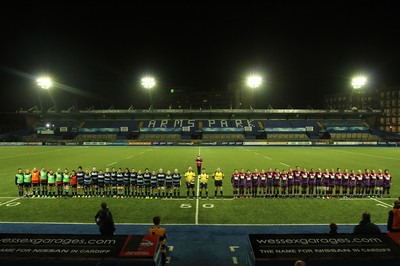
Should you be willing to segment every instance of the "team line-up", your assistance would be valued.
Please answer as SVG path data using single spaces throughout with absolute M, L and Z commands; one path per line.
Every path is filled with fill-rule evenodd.
M 32 171 L 19 169 L 15 177 L 15 182 L 20 197 L 70 197 L 89 197 L 152 198 L 180 197 L 181 175 L 177 169 L 164 173 L 162 167 L 158 171 L 146 169 L 142 170 L 115 168 L 106 168 L 105 172 L 94 167 L 85 171 L 79 166 L 77 171 L 73 170 L 69 172 L 67 167 L 63 172 L 60 168 L 55 172 L 42 167 L 40 171 L 35 167 Z M 387 169 L 378 171 L 366 169 L 364 172 L 337 168 L 323 171 L 319 168 L 316 172 L 312 167 L 309 171 L 296 166 L 296 169 L 281 170 L 277 169 L 247 171 L 235 169 L 231 176 L 230 180 L 233 190 L 233 198 L 252 198 L 256 197 L 273 198 L 300 197 L 304 198 L 361 197 L 390 197 L 390 190 L 392 179 L 391 175 Z M 197 175 L 190 166 L 184 175 L 188 199 L 190 195 L 194 198 L 202 196 L 204 190 L 206 198 L 208 198 L 208 184 L 209 176 L 204 169 L 198 168 Z M 210 175 L 214 180 L 215 189 L 214 196 L 217 197 L 218 191 L 223 199 L 223 181 L 226 175 L 218 168 Z M 199 181 L 199 196 L 195 192 L 196 175 Z

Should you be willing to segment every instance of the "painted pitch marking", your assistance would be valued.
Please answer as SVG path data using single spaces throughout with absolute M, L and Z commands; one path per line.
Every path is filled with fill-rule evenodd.
M 382 201 L 378 200 L 374 198 L 370 198 L 370 199 L 375 201 L 388 207 L 392 207 L 393 206 L 389 204 Z
M 110 166 L 116 164 L 117 164 L 117 162 L 114 162 L 109 164 L 106 166 Z
M 284 165 L 285 166 L 290 167 L 290 165 L 280 162 L 280 164 Z
M 264 158 L 269 159 L 267 160 L 272 160 L 270 157 L 264 156 Z
M 134 157 L 135 156 L 130 156 L 125 159 L 130 159 Z
M 229 246 L 231 252 L 235 252 L 237 250 L 234 250 L 239 248 L 239 246 Z
M 16 198 L 15 198 L 11 200 L 4 202 L 5 203 L 0 203 L 0 206 L 9 204 L 10 203 L 19 199 L 21 198 L 18 197 Z
M 361 155 L 370 157 L 386 159 L 393 160 L 400 160 L 400 158 L 396 158 L 383 156 L 375 155 L 368 154 L 355 152 L 341 150 L 331 149 L 329 149 L 337 152 L 349 153 L 350 154 Z
M 233 264 L 237 265 L 238 263 L 238 261 L 237 257 L 232 257 Z

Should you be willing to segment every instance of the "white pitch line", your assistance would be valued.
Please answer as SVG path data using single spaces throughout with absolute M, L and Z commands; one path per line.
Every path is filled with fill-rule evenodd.
M 116 164 L 117 164 L 117 162 L 114 162 L 109 164 L 106 166 L 110 166 Z
M 233 264 L 237 265 L 238 264 L 238 260 L 237 257 L 232 257 L 233 263 Z
M 389 207 L 382 204 L 378 204 L 380 203 L 376 204 L 377 206 L 381 206 L 385 208 L 387 208 Z
M 284 165 L 285 166 L 290 167 L 290 165 L 280 162 L 280 164 Z
M 135 156 L 130 156 L 125 159 L 130 159 L 134 157 Z
M 380 203 L 381 204 L 382 204 L 389 207 L 393 207 L 393 206 L 389 204 L 382 201 L 378 200 L 374 198 L 370 198 L 370 199 Z
M 21 198 L 18 197 L 16 198 L 15 198 L 6 202 L 2 203 L 0 203 L 0 206 L 8 204 Z
M 270 157 L 264 156 L 264 158 L 271 160 L 272 160 Z
M 334 151 L 346 153 L 358 155 L 366 156 L 370 157 L 386 159 L 393 160 L 400 160 L 400 158 L 396 158 L 383 156 L 367 154 L 363 153 L 354 152 L 341 150 L 334 149 L 330 149 L 328 150 L 332 150 Z

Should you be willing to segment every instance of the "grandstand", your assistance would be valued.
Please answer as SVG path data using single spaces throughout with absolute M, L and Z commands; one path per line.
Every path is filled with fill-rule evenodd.
M 373 144 L 382 141 L 397 141 L 399 135 L 377 130 L 376 121 L 380 111 L 376 110 L 307 110 L 303 109 L 293 110 L 277 109 L 279 110 L 261 109 L 256 110 L 232 109 L 204 110 L 161 109 L 159 110 L 91 110 L 51 112 L 29 111 L 20 110 L 14 116 L 16 121 L 14 126 L 7 125 L 2 127 L 1 141 L 37 142 L 63 144 L 74 143 L 79 144 L 91 142 L 119 143 L 142 142 L 168 142 L 173 145 L 182 142 L 205 143 L 246 142 L 280 144 L 311 145 L 334 144 L 350 142 L 354 144 Z

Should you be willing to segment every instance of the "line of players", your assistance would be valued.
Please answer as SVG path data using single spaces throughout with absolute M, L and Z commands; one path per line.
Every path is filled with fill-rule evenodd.
M 252 172 L 248 170 L 241 169 L 240 173 L 236 168 L 232 175 L 231 180 L 233 188 L 233 198 L 248 198 L 257 197 L 257 193 L 265 198 L 292 197 L 298 198 L 300 195 L 304 198 L 308 197 L 313 198 L 314 196 L 318 198 L 346 197 L 384 197 L 385 193 L 390 198 L 390 190 L 392 178 L 388 170 L 380 170 L 376 171 L 367 169 L 363 172 L 359 169 L 356 173 L 354 170 L 348 171 L 346 168 L 343 172 L 340 168 L 322 171 L 320 168 L 316 171 L 311 167 L 310 171 L 296 167 L 295 171 L 292 169 L 280 171 L 279 169 L 272 170 L 271 167 L 266 173 L 263 169 L 260 172 L 256 169 Z
M 73 197 L 103 197 L 107 196 L 120 198 L 127 197 L 149 198 L 166 197 L 180 197 L 181 176 L 176 168 L 172 173 L 168 170 L 165 174 L 160 167 L 158 174 L 154 169 L 151 173 L 147 167 L 144 171 L 124 168 L 125 170 L 113 168 L 112 169 L 106 168 L 105 172 L 96 169 L 96 167 L 83 171 L 80 165 L 77 171 L 73 170 L 70 172 L 66 167 L 63 172 L 60 168 L 55 172 L 51 170 L 47 171 L 43 166 L 39 172 L 36 167 L 31 171 L 27 169 L 24 173 L 20 167 L 15 175 L 15 183 L 18 189 L 18 193 L 20 197 L 63 197 L 67 198 L 71 195 Z

